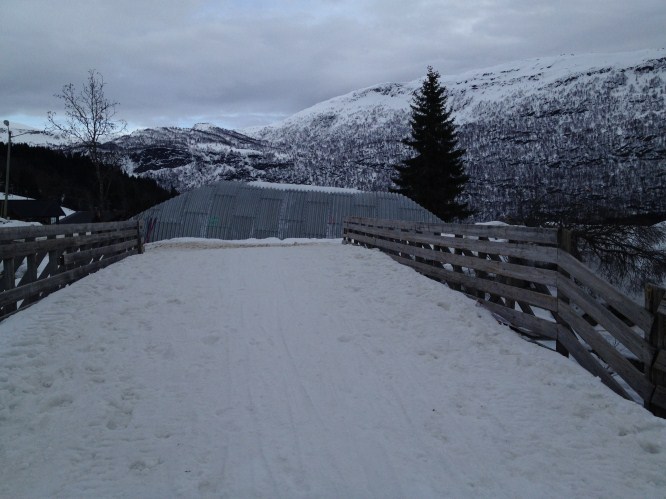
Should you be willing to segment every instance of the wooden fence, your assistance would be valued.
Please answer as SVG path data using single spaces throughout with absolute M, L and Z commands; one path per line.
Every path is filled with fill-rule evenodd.
M 104 223 L 0 228 L 0 258 L 2 262 L 2 274 L 0 280 L 0 320 L 37 301 L 50 293 L 130 255 L 143 252 L 141 233 L 142 227 L 138 221 Z
M 638 305 L 604 281 L 567 251 L 572 248 L 571 232 L 554 229 L 483 225 L 435 224 L 369 219 L 353 217 L 345 220 L 343 234 L 344 242 L 379 248 L 397 261 L 476 299 L 491 311 L 497 319 L 535 340 L 551 340 L 560 353 L 571 356 L 583 367 L 598 377 L 615 392 L 628 399 L 641 399 L 646 407 L 659 416 L 666 417 L 666 300 L 663 287 L 647 286 L 645 307 Z

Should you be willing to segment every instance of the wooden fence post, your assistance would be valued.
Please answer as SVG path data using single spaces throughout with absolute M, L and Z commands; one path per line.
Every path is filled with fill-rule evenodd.
M 580 259 L 578 250 L 577 237 L 575 232 L 571 230 L 567 229 L 559 229 L 558 234 L 558 244 L 559 248 L 565 251 L 576 258 L 576 259 Z
M 139 254 L 143 254 L 145 250 L 144 247 L 142 235 L 144 223 L 143 220 L 139 220 L 138 222 L 137 220 L 137 249 Z
M 2 285 L 3 291 L 7 291 L 11 290 L 15 288 L 15 261 L 13 257 L 10 257 L 3 259 L 3 266 Z M 3 309 L 3 314 L 6 314 L 14 312 L 17 309 L 16 302 L 12 302 L 5 305 Z
M 650 399 L 645 401 L 645 407 L 659 417 L 666 418 L 666 289 L 649 283 L 645 289 L 645 308 L 654 315 L 654 321 L 648 337 L 646 339 L 656 352 L 650 365 L 646 365 L 645 372 L 650 382 L 656 386 Z
M 559 251 L 563 251 L 577 258 L 578 258 L 577 242 L 575 232 L 568 229 L 560 228 L 558 232 L 558 245 Z M 569 351 L 559 339 L 556 342 L 556 351 L 565 357 L 569 357 Z M 571 330 L 570 326 L 560 319 L 559 314 L 554 314 L 557 322 L 562 325 Z M 566 303 L 569 303 L 568 298 L 560 296 L 559 288 L 558 290 L 558 300 L 561 300 Z M 563 273 L 567 276 L 569 274 Z

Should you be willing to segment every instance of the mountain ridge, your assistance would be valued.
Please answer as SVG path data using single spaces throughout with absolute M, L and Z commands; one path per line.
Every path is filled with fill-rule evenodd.
M 542 58 L 504 64 L 456 76 L 442 76 L 441 81 L 447 88 L 461 146 L 467 150 L 465 161 L 471 180 L 468 191 L 469 201 L 478 211 L 481 220 L 500 218 L 524 219 L 536 210 L 557 211 L 573 205 L 600 213 L 610 209 L 628 215 L 655 211 L 665 214 L 666 120 L 664 98 L 666 75 L 666 51 L 661 49 L 629 53 Z M 410 153 L 399 142 L 408 135 L 409 103 L 411 92 L 420 86 L 420 79 L 405 84 L 381 85 L 359 90 L 318 104 L 276 124 L 248 130 L 252 135 L 280 147 L 291 147 L 312 170 L 316 165 L 318 178 L 328 182 L 374 189 L 388 187 L 394 166 Z M 364 167 L 373 170 L 367 175 L 357 175 Z M 345 155 L 335 153 L 336 148 L 345 148 Z M 343 165 L 343 168 L 327 168 L 327 164 Z
M 666 218 L 666 52 L 665 48 L 610 54 L 559 55 L 505 63 L 456 75 L 442 75 L 441 82 L 447 89 L 467 172 L 471 176 L 465 199 L 477 210 L 477 220 L 501 219 L 523 221 L 541 211 L 556 213 L 574 209 L 599 214 L 612 212 L 615 217 L 661 212 Z M 121 153 L 126 172 L 155 179 L 164 186 L 184 191 L 221 180 L 260 181 L 378 190 L 390 189 L 394 166 L 411 154 L 401 141 L 409 135 L 410 100 L 423 79 L 407 82 L 378 84 L 325 100 L 273 124 L 232 131 L 204 123 L 188 128 L 168 127 L 140 130 L 115 139 L 104 146 Z

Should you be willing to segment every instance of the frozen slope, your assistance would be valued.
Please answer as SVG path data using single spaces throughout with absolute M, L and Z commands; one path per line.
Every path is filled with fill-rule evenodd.
M 0 324 L 0 497 L 503 497 L 661 497 L 665 492 L 666 422 L 615 395 L 570 360 L 520 339 L 470 300 L 399 265 L 377 251 L 328 243 L 267 247 L 224 248 L 222 243 L 189 241 L 155 246 L 74 284 Z

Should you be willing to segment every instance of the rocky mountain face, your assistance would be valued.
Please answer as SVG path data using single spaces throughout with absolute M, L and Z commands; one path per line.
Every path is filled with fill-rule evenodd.
M 477 212 L 476 220 L 505 219 L 524 221 L 541 212 L 573 211 L 591 217 L 597 214 L 620 217 L 650 213 L 666 214 L 666 49 L 621 54 L 556 57 L 517 62 L 456 76 L 442 76 L 441 81 L 449 90 L 449 103 L 456 119 L 460 146 L 466 150 L 465 165 L 471 178 L 466 195 Z M 112 143 L 124 154 L 126 169 L 139 175 L 150 176 L 166 186 L 184 190 L 224 179 L 299 183 L 386 191 L 391 185 L 392 167 L 411 153 L 400 141 L 409 135 L 409 103 L 420 82 L 381 84 L 326 101 L 273 125 L 234 132 L 202 124 L 190 129 L 167 128 L 137 131 Z

